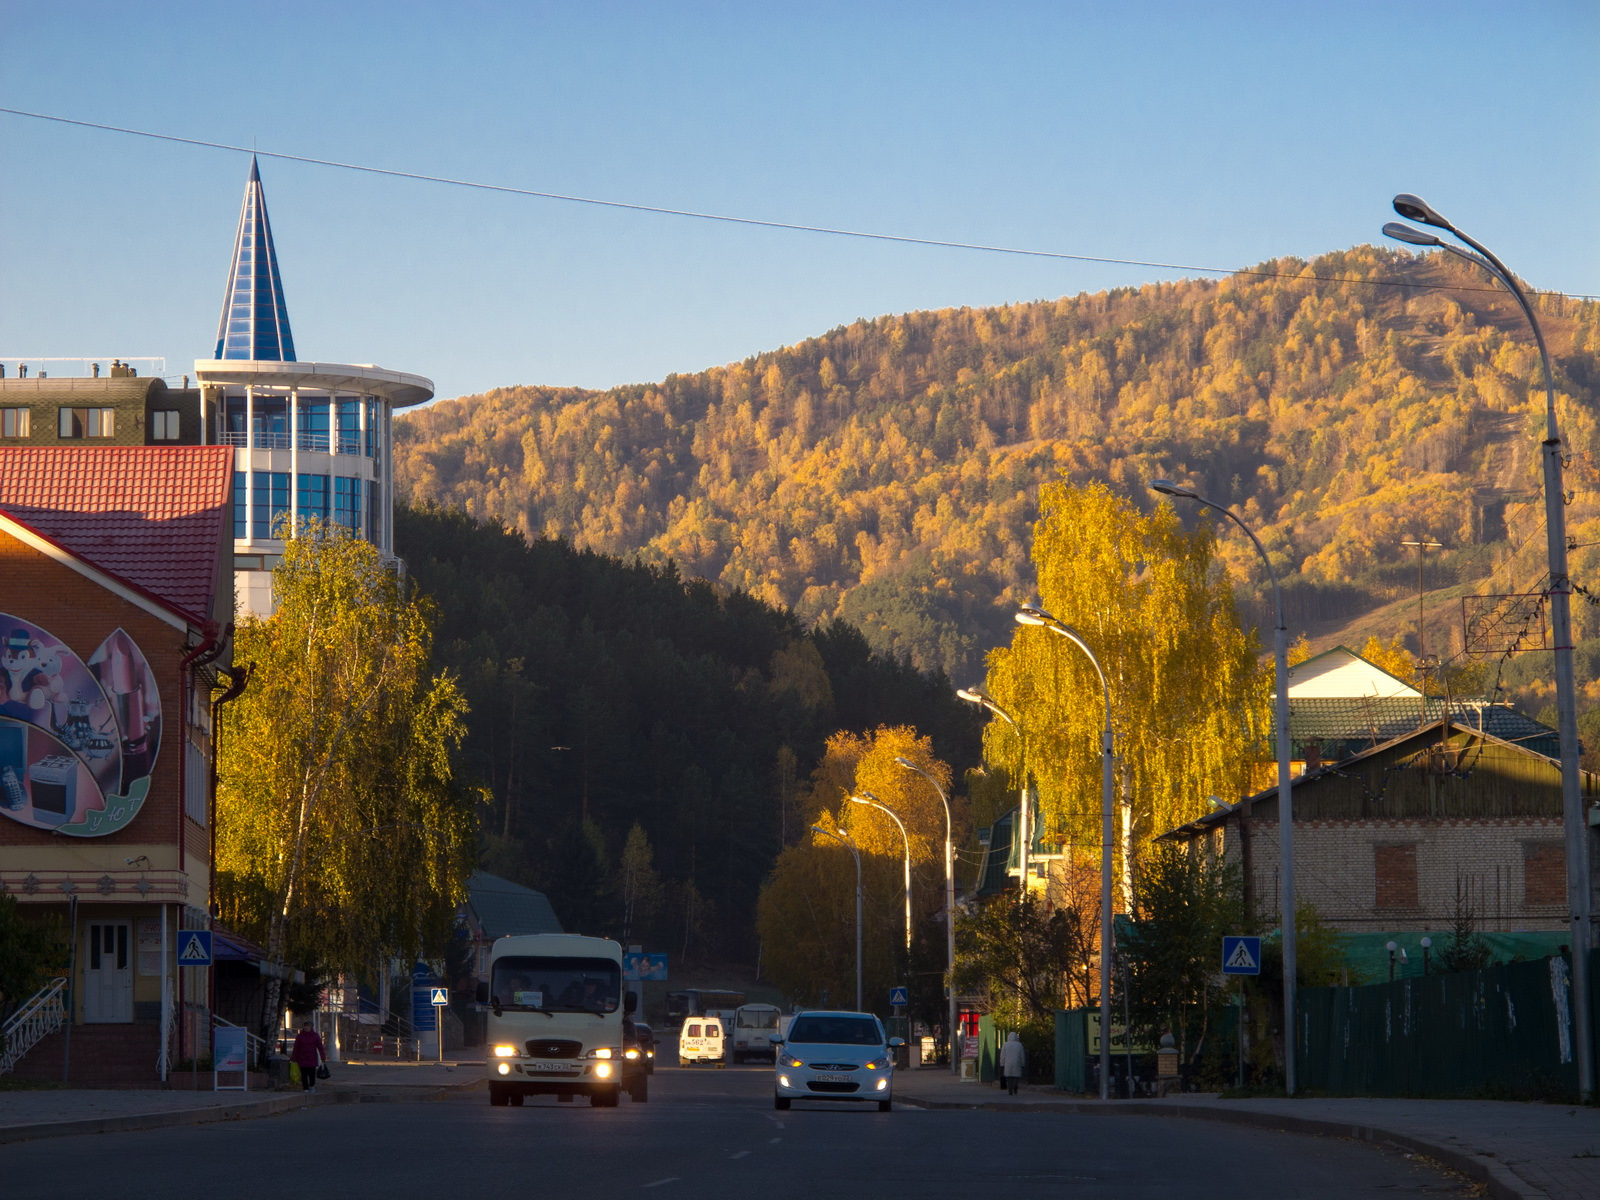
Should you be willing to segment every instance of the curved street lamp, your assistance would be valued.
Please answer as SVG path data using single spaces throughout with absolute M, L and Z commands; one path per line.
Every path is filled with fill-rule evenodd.
M 1595 1094 L 1589 973 L 1584 965 L 1592 942 L 1586 814 L 1583 801 L 1570 609 L 1571 582 L 1568 574 L 1563 451 L 1558 421 L 1551 360 L 1537 315 L 1515 276 L 1491 250 L 1456 227 L 1415 194 L 1395 195 L 1392 206 L 1401 217 L 1444 230 L 1471 248 L 1469 252 L 1423 230 L 1397 222 L 1384 224 L 1383 234 L 1407 244 L 1441 249 L 1476 265 L 1508 290 L 1519 306 L 1532 331 L 1540 357 L 1546 393 L 1546 435 L 1542 447 L 1548 571 L 1562 785 L 1568 901 L 1574 961 L 1572 976 L 1573 1037 L 1581 1099 L 1588 1102 Z
M 1019 624 L 1042 627 L 1066 638 L 1081 650 L 1093 665 L 1102 686 L 1104 713 L 1102 738 L 1102 863 L 1100 957 L 1101 1066 L 1100 1071 L 1100 1099 L 1109 1099 L 1110 1055 L 1110 986 L 1112 951 L 1112 885 L 1114 837 L 1113 770 L 1114 752 L 1111 697 L 1105 675 L 1097 658 L 1077 631 L 1038 606 L 1022 606 L 1014 617 Z
M 1025 899 L 1028 891 L 1029 854 L 1031 841 L 1029 836 L 1030 816 L 1026 778 L 1026 761 L 1024 753 L 1022 777 L 1019 781 L 1020 816 L 1019 899 Z M 1021 725 L 981 687 L 975 685 L 967 688 L 958 689 L 956 695 L 962 699 L 979 705 L 1006 722 L 1017 732 L 1019 739 L 1024 737 Z
M 909 961 L 909 954 L 911 947 L 911 861 L 909 840 L 904 824 L 895 812 L 882 803 L 876 795 L 869 791 L 865 791 L 860 795 L 852 795 L 847 798 L 852 802 L 875 808 L 889 815 L 898 828 L 904 845 L 904 909 L 905 945 Z
M 856 946 L 855 1012 L 863 1012 L 862 999 L 862 875 L 859 851 L 852 839 L 842 833 L 833 831 L 814 825 L 811 831 L 838 840 L 849 849 L 854 857 L 857 877 L 855 898 Z
M 1280 863 L 1280 927 L 1282 931 L 1282 955 L 1285 1046 L 1285 1080 L 1287 1095 L 1295 1095 L 1297 1083 L 1295 1044 L 1296 1036 L 1297 940 L 1293 846 L 1293 808 L 1288 694 L 1287 633 L 1279 581 L 1266 550 L 1254 532 L 1234 512 L 1188 488 L 1162 478 L 1149 482 L 1153 491 L 1173 498 L 1190 500 L 1217 512 L 1233 522 L 1247 535 L 1262 560 L 1272 586 L 1276 624 L 1274 633 L 1276 749 Z
M 947 959 L 946 985 L 948 1022 L 947 1029 L 952 1074 L 959 1074 L 960 1056 L 957 1047 L 957 1003 L 954 982 L 955 953 L 954 944 L 955 905 L 954 900 L 952 827 L 951 812 L 948 797 L 944 790 L 930 773 L 903 756 L 897 756 L 895 762 L 902 768 L 922 776 L 934 789 L 943 803 L 946 820 L 946 834 L 944 844 L 946 937 Z

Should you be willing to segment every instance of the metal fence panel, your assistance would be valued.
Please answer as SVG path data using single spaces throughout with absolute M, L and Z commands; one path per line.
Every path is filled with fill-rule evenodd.
M 1087 1052 L 1088 1034 L 1087 1009 L 1057 1011 L 1055 1015 L 1055 1087 L 1070 1092 L 1083 1092 L 1088 1090 Z
M 1380 1096 L 1492 1096 L 1506 1098 L 1575 1099 L 1577 1078 L 1571 1037 L 1569 961 L 1559 956 L 1527 962 L 1499 964 L 1481 970 L 1406 979 L 1366 987 L 1301 989 L 1299 1030 L 1300 1078 L 1304 1088 L 1336 1094 Z

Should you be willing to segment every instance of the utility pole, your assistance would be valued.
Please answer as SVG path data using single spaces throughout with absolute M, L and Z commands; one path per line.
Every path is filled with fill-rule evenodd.
M 1430 548 L 1443 548 L 1443 544 L 1435 541 L 1417 538 L 1401 541 L 1402 547 L 1414 547 L 1418 550 L 1417 567 L 1418 610 L 1417 631 L 1418 646 L 1417 667 L 1419 690 L 1422 694 L 1420 726 L 1427 724 L 1427 707 L 1426 684 L 1428 669 L 1428 662 L 1425 644 L 1424 596 L 1424 562 L 1426 550 Z

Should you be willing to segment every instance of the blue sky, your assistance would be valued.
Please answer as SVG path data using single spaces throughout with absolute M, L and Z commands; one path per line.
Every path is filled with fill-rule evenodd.
M 785 221 L 1116 257 L 1232 267 L 1376 240 L 1394 191 L 1416 191 L 1488 244 L 1536 287 L 1600 293 L 1600 71 L 1600 6 L 1591 2 L 1429 3 L 690 4 L 686 3 L 97 3 L 0 0 L 0 105 L 232 144 L 521 187 Z M 1037 260 L 747 228 L 480 192 L 263 158 L 262 171 L 300 357 L 377 364 L 433 377 L 441 397 L 523 382 L 607 386 L 725 363 L 879 313 L 1050 297 L 1182 274 L 1148 268 Z M 0 358 L 163 355 L 173 376 L 210 354 L 248 158 L 0 114 Z

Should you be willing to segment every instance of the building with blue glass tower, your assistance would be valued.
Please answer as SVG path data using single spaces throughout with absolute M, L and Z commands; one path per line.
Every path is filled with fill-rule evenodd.
M 212 359 L 194 363 L 208 425 L 220 443 L 235 447 L 234 516 L 236 591 L 239 612 L 266 616 L 272 609 L 271 570 L 281 556 L 285 530 L 312 518 L 343 527 L 393 555 L 392 410 L 432 399 L 431 380 L 367 364 L 298 361 L 258 166 L 252 157 Z

